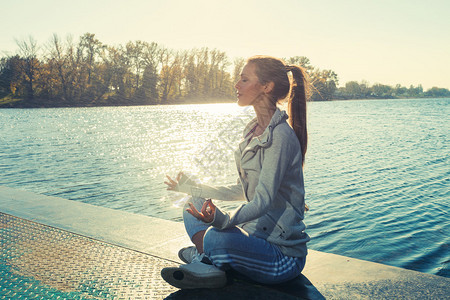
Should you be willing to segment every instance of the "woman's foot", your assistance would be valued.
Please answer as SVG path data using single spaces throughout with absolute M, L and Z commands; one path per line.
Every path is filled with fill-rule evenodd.
M 194 258 L 199 256 L 200 255 L 197 250 L 195 246 L 188 246 L 190 247 L 185 247 L 179 250 L 178 255 L 178 256 L 183 262 L 188 264 L 192 262 Z
M 225 286 L 227 282 L 226 273 L 212 265 L 199 262 L 195 262 L 178 267 L 166 268 L 161 270 L 161 275 L 163 279 L 173 286 L 182 289 L 209 288 L 220 288 Z
M 211 262 L 207 256 L 206 257 L 204 253 L 199 254 L 195 246 L 188 246 L 190 247 L 185 247 L 179 250 L 178 255 L 179 258 L 185 263 L 189 264 L 193 262 L 202 262 L 207 264 L 211 264 Z

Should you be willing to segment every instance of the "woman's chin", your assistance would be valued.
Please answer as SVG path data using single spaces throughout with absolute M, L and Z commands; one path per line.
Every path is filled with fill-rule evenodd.
M 238 98 L 237 100 L 237 104 L 240 106 L 248 106 L 248 104 L 242 101 Z

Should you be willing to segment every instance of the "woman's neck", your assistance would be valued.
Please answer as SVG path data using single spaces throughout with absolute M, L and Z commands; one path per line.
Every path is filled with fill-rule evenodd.
M 257 136 L 263 133 L 266 128 L 269 124 L 276 109 L 276 105 L 272 103 L 268 97 L 263 97 L 262 99 L 256 102 L 253 106 L 256 114 L 258 126 L 255 131 L 255 135 Z

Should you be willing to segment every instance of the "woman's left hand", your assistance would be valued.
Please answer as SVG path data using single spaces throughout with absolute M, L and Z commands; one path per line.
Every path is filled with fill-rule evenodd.
M 186 211 L 188 212 L 196 218 L 206 223 L 211 223 L 214 219 L 215 214 L 216 206 L 213 204 L 211 199 L 207 199 L 204 203 L 200 212 L 196 209 L 192 203 L 189 203 L 190 208 L 187 208 Z

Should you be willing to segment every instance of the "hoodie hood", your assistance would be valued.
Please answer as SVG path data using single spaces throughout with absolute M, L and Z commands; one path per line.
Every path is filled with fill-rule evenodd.
M 265 130 L 260 136 L 253 138 L 250 142 L 247 147 L 251 148 L 257 145 L 261 147 L 269 147 L 272 140 L 273 129 L 278 125 L 284 122 L 289 118 L 286 112 L 281 110 L 277 107 L 268 126 L 267 126 Z M 244 140 L 249 133 L 257 124 L 257 118 L 255 117 L 246 127 L 243 132 L 243 136 Z

